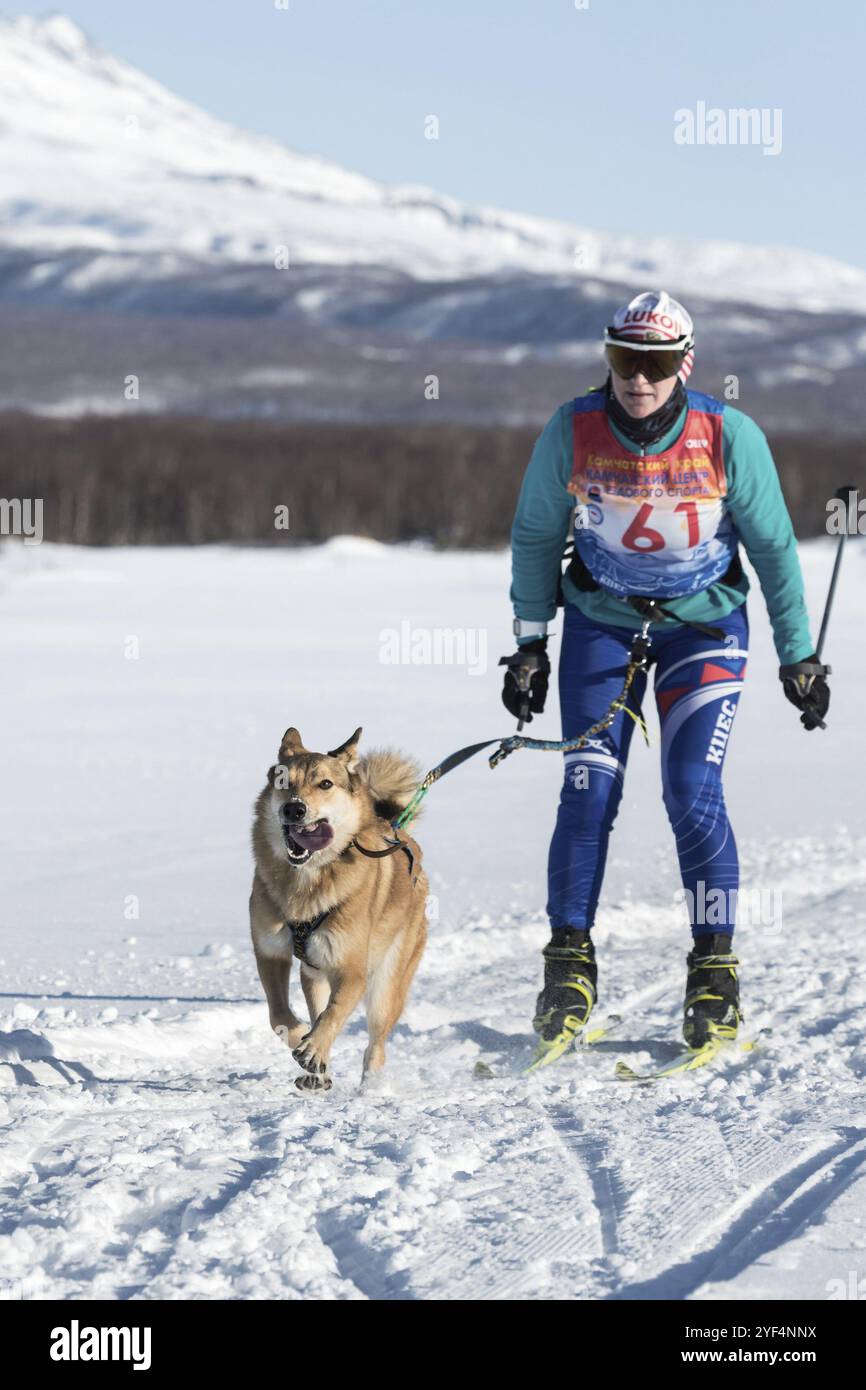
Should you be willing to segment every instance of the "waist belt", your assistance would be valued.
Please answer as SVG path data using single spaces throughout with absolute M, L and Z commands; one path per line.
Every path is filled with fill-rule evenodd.
M 654 622 L 666 617 L 716 639 L 721 639 L 724 634 L 719 628 L 682 618 L 662 603 L 661 599 L 650 596 L 634 595 L 623 596 L 612 594 L 609 595 L 629 605 L 644 618 Z M 569 562 L 565 572 L 576 588 L 582 592 L 597 592 L 601 588 L 571 543 L 572 549 L 565 552 Z M 744 576 L 738 549 L 734 554 L 728 568 L 718 583 L 735 584 Z M 565 604 L 561 581 L 558 596 L 558 606 Z
M 577 589 L 582 592 L 593 592 L 599 590 L 600 586 L 574 548 L 572 541 L 570 547 L 566 547 L 563 558 L 568 559 L 568 564 L 565 573 Z M 738 550 L 734 553 L 728 568 L 720 579 L 715 582 L 731 585 L 738 583 L 743 577 L 743 569 Z M 564 604 L 561 583 L 558 598 L 559 607 Z

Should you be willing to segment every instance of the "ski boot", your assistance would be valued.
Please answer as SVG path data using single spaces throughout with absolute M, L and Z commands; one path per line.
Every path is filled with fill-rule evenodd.
M 732 1041 L 736 1038 L 739 1024 L 742 1020 L 737 972 L 739 961 L 731 950 L 732 938 L 730 933 L 701 933 L 687 959 L 688 970 L 684 1008 L 683 1034 L 687 1045 L 695 1051 L 712 1041 Z
M 593 944 L 587 930 L 574 928 L 553 929 L 551 940 L 542 952 L 545 961 L 544 986 L 537 999 L 533 1029 L 540 1036 L 531 1069 L 554 1061 L 570 1048 L 586 1024 L 596 1000 L 597 969 Z

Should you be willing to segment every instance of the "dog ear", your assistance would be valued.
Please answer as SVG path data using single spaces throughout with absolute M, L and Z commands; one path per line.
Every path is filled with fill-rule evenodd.
M 290 757 L 300 752 L 305 751 L 301 736 L 296 728 L 290 727 L 285 732 L 282 739 L 278 755 L 280 760 Z
M 347 770 L 350 774 L 356 772 L 359 762 L 359 757 L 357 751 L 357 746 L 362 734 L 362 730 L 360 726 L 345 742 L 336 749 L 329 752 L 328 756 L 333 757 L 345 763 Z

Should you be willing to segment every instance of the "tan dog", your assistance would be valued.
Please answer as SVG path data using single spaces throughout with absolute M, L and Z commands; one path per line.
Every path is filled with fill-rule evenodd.
M 370 1041 L 364 1055 L 363 1078 L 384 1066 L 384 1044 L 402 1012 L 426 939 L 425 905 L 428 887 L 417 842 L 401 834 L 404 847 L 388 852 L 394 836 L 390 823 L 408 803 L 419 781 L 419 768 L 400 754 L 384 749 L 359 758 L 360 728 L 339 748 L 325 755 L 306 750 L 297 729 L 289 728 L 282 739 L 277 764 L 269 770 L 268 784 L 257 799 L 252 837 L 255 867 L 250 904 L 251 930 L 257 965 L 267 999 L 271 1025 L 309 1075 L 295 1080 L 302 1089 L 330 1089 L 327 1071 L 333 1042 L 364 995 Z M 310 1014 L 310 1027 L 296 1017 L 289 1006 L 288 985 L 293 954 L 299 956 L 302 987 Z

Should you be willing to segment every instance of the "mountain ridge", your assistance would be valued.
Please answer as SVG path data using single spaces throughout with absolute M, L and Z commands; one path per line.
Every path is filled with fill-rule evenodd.
M 0 91 L 5 136 L 0 156 L 1 251 L 21 247 L 51 253 L 86 249 L 108 255 L 166 253 L 226 264 L 272 264 L 276 247 L 286 246 L 294 264 L 384 266 L 421 280 L 522 273 L 666 286 L 669 290 L 775 308 L 866 313 L 866 272 L 825 256 L 784 247 L 609 234 L 563 221 L 464 203 L 418 183 L 384 184 L 319 156 L 300 153 L 268 137 L 250 134 L 205 112 L 97 44 L 68 16 L 56 13 L 43 19 L 0 17 Z
M 697 327 L 696 385 L 719 396 L 736 377 L 736 403 L 773 429 L 861 433 L 866 366 L 866 272 L 806 251 L 603 233 L 547 219 L 470 205 L 416 183 L 388 185 L 220 121 L 101 47 L 63 14 L 41 19 L 0 17 L 0 292 L 5 332 L 0 338 L 0 407 L 59 417 L 139 411 L 293 420 L 456 421 L 505 425 L 542 423 L 557 404 L 603 375 L 599 333 L 618 305 L 642 288 L 664 288 L 686 302 Z M 142 379 L 135 405 L 123 392 L 127 373 Z M 434 403 L 424 393 L 430 373 L 442 384 Z

